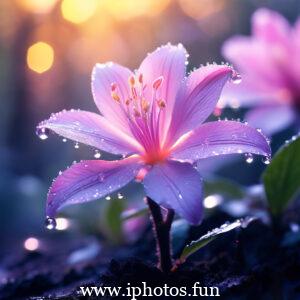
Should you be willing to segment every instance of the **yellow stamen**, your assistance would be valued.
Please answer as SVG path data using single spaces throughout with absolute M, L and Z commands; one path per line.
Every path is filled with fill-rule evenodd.
M 135 108 L 134 109 L 134 113 L 135 117 L 141 117 L 141 113 Z
M 146 113 L 149 111 L 150 104 L 149 103 L 146 99 L 142 99 L 141 102 L 141 106 L 143 111 Z
M 129 79 L 129 84 L 133 87 L 135 84 L 135 78 L 132 76 L 130 76 Z
M 114 100 L 117 102 L 120 102 L 120 98 L 116 92 L 114 91 L 112 91 L 111 96 L 113 99 Z
M 159 99 L 161 100 L 158 100 L 157 105 L 158 103 L 159 108 L 163 109 L 164 108 L 166 107 L 166 103 L 165 102 L 163 99 Z
M 138 79 L 140 84 L 144 83 L 143 82 L 143 74 L 139 74 L 139 75 Z

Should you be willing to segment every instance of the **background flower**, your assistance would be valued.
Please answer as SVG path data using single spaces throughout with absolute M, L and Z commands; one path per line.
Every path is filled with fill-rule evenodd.
M 296 21 L 294 27 L 291 27 L 286 19 L 277 12 L 264 8 L 256 11 L 252 17 L 252 35 L 248 37 L 246 36 L 235 36 L 226 41 L 223 47 L 223 54 L 242 74 L 243 79 L 241 85 L 237 87 L 228 86 L 228 89 L 224 93 L 224 98 L 226 102 L 236 98 L 242 105 L 254 107 L 246 116 L 246 120 L 252 125 L 262 129 L 269 135 L 289 126 L 293 122 L 299 129 L 300 95 L 300 67 L 299 63 L 300 59 L 300 20 Z

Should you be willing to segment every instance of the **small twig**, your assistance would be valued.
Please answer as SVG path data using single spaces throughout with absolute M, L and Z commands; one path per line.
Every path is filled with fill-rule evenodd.
M 174 210 L 168 209 L 164 220 L 162 213 L 161 207 L 148 197 L 146 196 L 145 201 L 148 206 L 151 217 L 152 224 L 156 242 L 158 261 L 158 267 L 161 271 L 166 273 L 170 271 L 172 267 L 171 249 L 170 234 L 171 225 L 174 217 Z

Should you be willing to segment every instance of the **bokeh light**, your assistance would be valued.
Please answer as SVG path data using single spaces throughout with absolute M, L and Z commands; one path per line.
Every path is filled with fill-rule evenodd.
M 171 0 L 158 0 L 160 1 L 146 0 L 141 1 L 133 0 L 103 0 L 101 3 L 103 8 L 109 12 L 117 19 L 128 19 L 144 15 L 153 16 L 157 15 L 163 11 L 167 7 Z
M 179 3 L 181 8 L 185 14 L 192 18 L 196 20 L 207 17 L 220 11 L 225 7 L 225 0 L 196 0 L 198 1 L 192 0 L 178 0 Z
M 96 0 L 63 0 L 61 4 L 61 11 L 64 18 L 69 21 L 73 23 L 78 24 L 87 21 L 96 11 L 98 5 L 98 1 Z
M 38 73 L 43 73 L 50 69 L 52 67 L 54 60 L 54 51 L 52 47 L 48 44 L 44 42 L 37 42 L 28 48 L 27 55 L 27 64 L 30 69 Z
M 32 13 L 49 13 L 53 8 L 57 2 L 57 0 L 17 0 L 17 3 L 24 9 Z
M 68 229 L 68 228 L 70 224 L 68 219 L 64 218 L 56 218 L 56 228 L 54 229 L 61 231 Z
M 24 248 L 29 251 L 34 251 L 38 249 L 39 247 L 39 240 L 33 237 L 29 237 L 31 238 L 27 238 L 24 242 Z

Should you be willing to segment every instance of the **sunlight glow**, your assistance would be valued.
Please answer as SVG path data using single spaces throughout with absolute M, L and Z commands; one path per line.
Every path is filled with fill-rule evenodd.
M 157 1 L 149 0 L 144 0 L 140 1 L 134 0 L 103 0 L 101 4 L 103 7 L 117 19 L 128 19 L 144 15 L 153 16 L 157 15 L 163 11 L 167 7 L 171 0 L 161 0 Z
M 34 13 L 49 13 L 57 2 L 57 0 L 17 0 L 17 2 L 21 7 L 29 12 Z
M 27 64 L 30 69 L 38 73 L 43 73 L 47 71 L 52 67 L 54 60 L 54 51 L 52 47 L 48 44 L 44 42 L 37 42 L 28 48 L 27 53 Z
M 96 0 L 63 0 L 61 4 L 61 11 L 63 16 L 66 20 L 76 24 L 78 24 L 82 23 L 86 21 L 91 17 L 92 17 L 96 10 L 98 6 L 98 1 Z
M 207 17 L 220 11 L 225 7 L 225 0 L 197 0 L 199 1 L 191 0 L 178 0 L 180 6 L 184 13 L 190 17 L 196 20 Z

